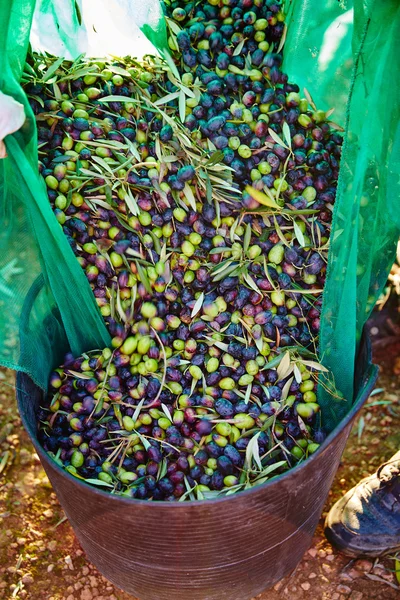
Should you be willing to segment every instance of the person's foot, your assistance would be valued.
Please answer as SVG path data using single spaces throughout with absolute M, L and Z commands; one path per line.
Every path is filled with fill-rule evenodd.
M 361 556 L 377 557 L 382 555 L 400 550 L 400 451 L 379 468 L 376 473 L 362 480 L 332 507 L 326 519 L 325 526 L 325 535 L 330 543 L 346 554 L 354 557 Z

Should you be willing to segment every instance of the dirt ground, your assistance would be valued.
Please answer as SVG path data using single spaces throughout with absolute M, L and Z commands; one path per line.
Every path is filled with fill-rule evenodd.
M 12 373 L 0 370 L 0 600 L 134 600 L 130 596 L 111 585 L 86 559 L 60 506 L 18 417 L 14 396 L 14 381 Z M 257 600 L 283 600 L 287 598 L 299 600 L 394 600 L 400 597 L 400 585 L 396 579 L 394 557 L 377 560 L 352 560 L 333 549 L 325 539 L 322 532 L 324 513 L 310 548 L 294 572 L 271 589 L 258 596 Z M 375 391 L 365 406 L 353 430 L 325 508 L 327 510 L 341 495 L 361 478 L 374 471 L 382 461 L 387 460 L 400 446 L 400 342 L 391 337 L 388 344 L 378 344 L 374 359 L 382 369 Z

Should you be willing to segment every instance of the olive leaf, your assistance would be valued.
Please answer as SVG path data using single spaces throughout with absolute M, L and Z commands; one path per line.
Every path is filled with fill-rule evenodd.
M 196 201 L 192 190 L 189 184 L 185 182 L 185 186 L 183 191 L 185 195 L 185 196 L 189 203 L 191 208 L 195 211 L 197 210 L 196 207 Z
M 289 352 L 285 352 L 282 357 L 277 368 L 277 371 L 279 380 L 281 380 L 287 376 L 287 373 L 290 367 L 291 361 L 291 357 Z
M 292 144 L 290 130 L 289 126 L 286 121 L 283 124 L 282 129 L 284 138 L 286 143 L 290 149 Z
M 261 433 L 259 432 L 253 436 L 250 440 L 248 445 L 246 449 L 246 455 L 245 462 L 247 469 L 251 470 L 252 466 L 253 459 L 260 472 L 262 470 L 262 466 L 259 453 L 258 439 Z
M 280 468 L 284 466 L 288 466 L 286 461 L 280 461 L 276 463 L 275 463 L 264 468 L 260 474 L 256 479 L 255 481 L 256 481 L 258 485 L 264 483 L 268 478 L 267 476 L 271 473 Z
M 229 247 L 225 246 L 224 247 L 218 246 L 220 247 L 214 248 L 209 252 L 210 255 L 221 254 L 222 254 L 226 252 L 230 252 L 233 250 Z
M 245 395 L 244 401 L 247 405 L 249 402 L 252 389 L 252 383 L 248 384 Z
M 277 144 L 285 148 L 286 149 L 290 149 L 287 144 L 283 141 L 275 131 L 270 128 L 269 127 L 268 132 L 269 134 Z
M 294 377 L 292 377 L 287 381 L 282 389 L 281 396 L 281 400 L 284 401 L 286 400 L 289 394 L 290 388 L 292 384 Z
M 244 273 L 243 277 L 245 281 L 253 290 L 261 295 L 262 295 L 262 293 L 260 289 L 258 287 L 256 283 L 249 273 L 245 272 L 247 273 Z
M 130 102 L 130 104 L 133 100 L 133 98 L 131 97 L 116 95 L 110 95 L 99 99 L 99 102 L 103 103 L 114 102 L 118 102 L 125 103 Z M 94 75 L 98 75 L 98 73 L 94 73 Z
M 327 372 L 328 372 L 328 369 L 321 364 L 317 362 L 313 361 L 306 360 L 302 360 L 302 363 L 306 366 L 310 367 L 318 371 Z
M 145 401 L 145 398 L 143 398 L 136 407 L 135 410 L 134 414 L 132 415 L 132 419 L 135 423 L 136 422 L 138 418 Z
M 207 167 L 211 167 L 219 163 L 223 160 L 225 154 L 221 151 L 217 150 L 217 151 L 212 153 L 210 157 L 203 166 Z
M 201 309 L 204 301 L 204 292 L 202 292 L 199 297 L 196 301 L 194 305 L 191 313 L 191 317 L 194 318 L 198 313 Z
M 154 106 L 160 106 L 168 103 L 180 97 L 181 92 L 179 91 L 168 94 L 154 102 Z
M 305 435 L 308 439 L 310 436 L 310 435 L 308 430 L 303 420 L 300 416 L 301 415 L 297 415 L 299 427 L 303 435 Z
M 110 166 L 103 158 L 96 156 L 92 156 L 92 160 L 94 161 L 101 166 L 109 173 L 113 176 L 113 172 Z
M 88 374 L 78 372 L 70 369 L 69 370 L 68 368 L 67 373 L 73 375 L 74 377 L 78 379 L 89 380 L 91 379 L 91 376 L 87 375 Z
M 241 54 L 243 48 L 246 41 L 246 38 L 243 38 L 239 44 L 236 47 L 233 53 L 233 56 L 237 56 Z
M 284 46 L 286 40 L 288 29 L 287 25 L 285 22 L 283 32 L 279 45 L 277 49 L 277 54 L 279 54 L 282 50 Z M 287 15 L 286 9 L 285 11 L 285 15 Z
M 250 244 L 252 231 L 250 222 L 248 223 L 246 227 L 243 243 L 243 251 L 246 252 L 247 252 L 248 249 Z
M 301 373 L 297 365 L 298 364 L 294 364 L 294 375 L 296 382 L 300 384 L 302 382 L 302 378 Z
M 307 100 L 311 107 L 315 110 L 317 110 L 317 108 L 311 96 L 311 95 L 307 89 L 307 88 L 304 87 L 304 94 Z
M 125 323 L 127 322 L 127 316 L 125 312 L 122 307 L 120 294 L 119 291 L 119 287 L 116 296 L 116 303 L 117 311 L 119 315 L 121 320 Z
M 180 119 L 182 123 L 185 121 L 186 115 L 186 97 L 183 91 L 181 90 L 179 94 L 179 113 Z
M 114 485 L 111 484 L 102 480 L 89 478 L 90 479 L 84 479 L 85 482 L 91 485 L 93 485 L 101 487 L 114 488 Z
M 156 477 L 157 481 L 158 481 L 164 477 L 166 475 L 168 466 L 167 460 L 164 458 L 159 465 Z
M 127 78 L 132 79 L 130 72 L 120 67 L 110 64 L 112 65 L 108 65 L 108 69 L 113 72 Z
M 146 451 L 150 448 L 151 444 L 150 443 L 142 434 L 135 430 L 134 430 L 135 432 L 139 437 Z
M 167 406 L 163 403 L 161 403 L 161 405 L 162 409 L 168 420 L 169 420 L 172 424 L 173 420 L 172 416 Z
M 61 65 L 65 59 L 64 57 L 61 57 L 55 61 L 48 69 L 43 75 L 42 81 L 44 82 L 48 82 L 48 81 L 53 75 Z
M 299 226 L 296 222 L 297 221 L 293 221 L 294 230 L 296 238 L 298 241 L 300 246 L 304 248 L 305 242 L 304 236 Z
M 256 189 L 249 185 L 245 186 L 245 191 L 253 198 L 258 202 L 263 205 L 281 211 L 282 207 L 274 200 L 272 196 L 270 197 L 264 193 Z

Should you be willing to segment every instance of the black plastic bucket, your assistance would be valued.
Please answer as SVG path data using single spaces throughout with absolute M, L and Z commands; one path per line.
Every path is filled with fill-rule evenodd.
M 127 592 L 144 600 L 248 600 L 271 586 L 294 569 L 309 546 L 355 417 L 372 389 L 377 377 L 377 368 L 371 364 L 369 341 L 363 340 L 357 366 L 357 393 L 353 408 L 343 421 L 329 436 L 321 448 L 304 463 L 276 479 L 236 495 L 215 500 L 178 503 L 142 501 L 114 496 L 89 486 L 64 471 L 48 457 L 38 442 L 35 413 L 44 393 L 23 373 L 17 375 L 17 399 L 21 417 L 55 491 L 88 558 L 109 580 Z

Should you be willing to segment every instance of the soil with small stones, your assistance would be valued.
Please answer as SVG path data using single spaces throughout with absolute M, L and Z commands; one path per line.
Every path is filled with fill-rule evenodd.
M 130 596 L 112 585 L 88 562 L 61 508 L 17 415 L 13 374 L 0 369 L 0 600 L 134 600 Z M 323 535 L 324 512 L 310 548 L 294 572 L 271 589 L 258 596 L 256 600 L 277 600 L 296 597 L 296 600 L 394 600 L 400 597 L 400 586 L 394 574 L 395 563 L 393 558 L 374 560 L 352 560 L 332 548 Z M 325 512 L 348 489 L 377 468 L 380 463 L 390 458 L 400 447 L 400 391 L 399 374 L 400 340 L 390 345 L 378 346 L 374 357 L 381 371 L 375 392 L 366 404 L 354 427 L 326 505 Z

